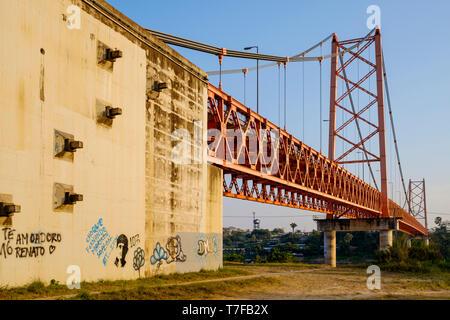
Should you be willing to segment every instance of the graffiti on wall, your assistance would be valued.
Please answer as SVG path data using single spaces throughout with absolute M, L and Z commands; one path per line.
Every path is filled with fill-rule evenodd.
M 157 268 L 159 269 L 160 265 L 161 265 L 163 260 L 167 260 L 167 254 L 163 247 L 162 248 L 159 242 L 157 242 L 152 256 L 151 255 L 150 261 L 152 265 L 157 264 Z
M 140 244 L 140 239 L 139 234 L 137 234 L 131 237 L 130 238 L 130 248 L 132 248 L 137 245 Z
M 139 278 L 140 276 L 140 269 L 144 266 L 145 262 L 145 255 L 144 250 L 139 247 L 134 251 L 133 263 L 133 267 L 139 274 Z
M 174 237 L 170 237 L 167 241 L 165 249 L 157 242 L 150 261 L 152 265 L 157 264 L 158 270 L 164 260 L 168 264 L 175 262 L 185 262 L 187 257 L 182 250 L 181 239 L 179 235 Z
M 124 267 L 126 263 L 126 257 L 128 250 L 128 238 L 123 234 L 122 234 L 118 236 L 116 243 L 116 257 L 114 263 L 116 267 Z
M 105 266 L 111 258 L 116 268 L 124 268 L 127 263 L 127 257 L 129 249 L 140 243 L 140 235 L 136 234 L 129 238 L 123 233 L 117 236 L 111 236 L 104 225 L 102 217 L 91 229 L 86 238 L 87 245 L 86 250 L 99 258 Z M 133 268 L 140 273 L 140 268 L 144 265 L 141 261 L 141 255 L 143 255 L 143 250 L 139 248 L 134 252 L 133 263 Z
M 167 264 L 174 262 L 185 262 L 186 260 L 186 255 L 183 253 L 181 245 L 181 239 L 179 235 L 175 236 L 177 237 L 172 237 L 168 239 L 166 246 L 166 250 L 167 250 L 169 256 L 167 260 Z
M 34 233 L 25 233 L 17 232 L 17 230 L 9 227 L 6 227 L 1 229 L 0 240 L 0 257 L 4 257 L 5 259 L 11 256 L 17 258 L 36 258 L 47 254 L 52 255 L 56 249 L 58 244 L 62 242 L 62 237 L 60 233 L 43 232 L 41 231 Z
M 87 245 L 86 250 L 87 252 L 91 252 L 92 254 L 97 256 L 105 266 L 112 252 L 115 247 L 118 238 L 117 236 L 113 238 L 108 232 L 103 224 L 103 220 L 101 217 L 96 224 L 92 227 L 86 238 Z
M 216 237 L 208 237 L 205 239 L 198 240 L 198 245 L 197 254 L 200 256 L 205 256 L 212 253 L 216 253 L 217 251 L 217 242 Z

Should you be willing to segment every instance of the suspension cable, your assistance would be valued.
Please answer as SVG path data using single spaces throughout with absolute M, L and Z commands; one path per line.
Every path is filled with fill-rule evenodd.
M 320 131 L 320 152 L 322 155 L 322 140 L 323 142 L 322 135 L 322 112 L 322 60 L 319 60 L 319 83 L 320 81 L 319 88 L 319 104 L 320 112 L 319 121 L 320 121 L 319 125 Z
M 370 76 L 368 79 L 368 91 L 371 92 L 371 81 L 372 77 Z M 369 108 L 368 113 L 369 122 L 372 122 L 371 118 L 372 110 L 373 109 Z M 372 140 L 370 139 L 367 141 L 368 145 L 368 150 L 372 150 L 371 146 L 372 144 Z M 368 61 L 371 61 L 371 50 L 368 50 Z M 375 179 L 374 182 L 376 185 Z M 372 177 L 373 179 L 375 178 L 373 177 Z
M 360 79 L 360 59 L 357 59 L 357 79 Z M 358 90 L 357 101 L 358 110 L 357 111 L 359 114 L 361 104 L 360 103 L 360 91 L 362 90 Z M 365 181 L 364 172 L 364 164 L 363 162 L 361 166 L 362 168 L 361 172 L 362 180 Z M 359 174 L 359 165 L 358 167 L 358 176 Z M 359 51 L 359 47 L 358 45 L 357 51 Z M 355 132 L 355 137 L 357 134 L 357 132 Z M 362 159 L 364 157 L 361 157 L 361 161 Z M 359 156 L 358 159 L 359 161 Z M 361 153 L 362 155 L 362 152 Z
M 335 34 L 332 34 L 310 48 L 302 52 L 291 57 L 285 57 L 280 60 L 275 61 L 281 62 L 288 61 L 293 62 L 316 61 L 329 59 L 335 56 L 332 54 L 321 56 L 316 56 L 308 57 L 305 55 L 325 42 L 331 38 Z M 368 39 L 376 29 L 374 27 L 367 35 L 354 45 L 347 49 L 343 50 L 335 55 L 341 55 L 352 50 Z M 248 55 L 252 55 L 252 57 L 239 57 L 242 58 L 246 58 L 264 60 L 269 60 L 262 57 L 262 55 L 251 53 L 243 52 Z M 222 71 L 223 74 L 234 74 L 240 72 L 241 69 L 231 69 Z M 274 63 L 269 63 L 264 65 L 260 65 L 259 69 L 262 69 L 274 66 L 278 63 Z M 212 75 L 219 75 L 218 71 L 208 71 L 207 74 L 211 76 Z M 237 51 L 227 50 L 227 55 L 232 56 L 232 53 Z M 253 71 L 257 70 L 257 67 L 249 67 L 248 70 Z M 153 32 L 151 29 L 147 31 Z
M 223 55 L 219 55 L 218 58 L 219 56 L 219 64 L 220 68 L 219 73 L 219 89 L 223 90 L 222 89 L 222 63 Z
M 207 83 L 208 79 L 207 79 L 196 70 L 190 67 L 187 67 L 180 59 L 173 56 L 163 48 L 155 44 L 154 41 L 150 41 L 148 34 L 137 29 L 121 19 L 117 14 L 109 10 L 97 2 L 92 0 L 80 0 L 88 6 L 93 9 L 116 25 L 121 28 L 133 37 L 150 48 L 154 50 L 168 59 L 201 81 Z
M 393 118 L 390 99 L 389 89 L 387 79 L 387 74 L 384 59 L 384 55 L 382 51 L 383 71 L 385 86 L 386 96 L 388 104 L 389 112 L 390 119 L 392 132 L 396 154 L 399 170 L 403 189 L 405 196 L 405 202 L 406 202 L 408 206 L 409 212 L 411 212 L 410 202 L 408 196 L 404 180 L 400 158 L 399 153 L 397 140 L 396 135 Z
M 278 124 L 280 128 L 281 126 L 281 67 L 280 69 L 281 64 L 279 61 L 278 66 L 278 121 L 279 119 Z
M 286 132 L 286 125 L 287 103 L 287 92 L 286 88 L 287 86 L 286 82 L 287 78 L 286 73 L 287 75 L 287 64 L 288 63 L 284 62 L 284 129 Z
M 162 32 L 149 29 L 145 29 L 160 40 L 166 43 L 187 48 L 212 54 L 217 55 L 221 54 L 223 48 L 221 48 L 209 45 L 168 34 Z M 227 55 L 233 57 L 264 60 L 271 61 L 280 61 L 282 62 L 286 60 L 286 57 L 275 56 L 271 55 L 256 54 L 248 52 L 242 51 L 231 50 L 227 50 Z
M 305 140 L 305 81 L 304 83 L 305 77 L 305 69 L 304 60 L 302 63 L 302 137 L 303 143 Z
M 243 69 L 242 72 L 243 72 L 244 80 L 244 105 L 246 105 L 246 74 L 248 70 L 247 69 Z

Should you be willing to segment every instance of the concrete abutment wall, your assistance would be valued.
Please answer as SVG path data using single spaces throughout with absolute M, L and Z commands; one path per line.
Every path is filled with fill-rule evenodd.
M 0 285 L 17 286 L 36 280 L 48 282 L 52 279 L 65 283 L 68 277 L 67 268 L 72 265 L 79 267 L 82 281 L 130 279 L 162 273 L 197 271 L 201 269 L 216 269 L 222 265 L 222 171 L 206 163 L 202 151 L 206 142 L 194 138 L 206 130 L 206 105 L 207 89 L 206 74 L 172 49 L 150 35 L 145 30 L 103 1 L 59 0 L 0 1 L 0 32 L 3 43 L 8 44 L 0 53 L 0 75 L 3 84 L 0 89 L 0 202 L 12 202 L 21 206 L 21 212 L 9 217 L 0 217 Z M 57 156 L 55 149 L 60 144 L 55 130 L 84 144 L 83 148 Z M 114 62 L 100 62 L 106 47 L 122 51 L 123 55 Z M 83 200 L 73 204 L 59 205 L 68 191 L 83 194 Z M 112 121 L 104 116 L 106 106 L 123 109 Z M 167 83 L 167 88 L 155 95 L 154 83 Z

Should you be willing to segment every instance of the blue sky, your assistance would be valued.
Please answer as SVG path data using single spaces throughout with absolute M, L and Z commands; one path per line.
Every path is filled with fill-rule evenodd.
M 362 37 L 369 31 L 366 25 L 368 5 L 378 5 L 381 10 L 381 32 L 396 130 L 405 180 L 426 178 L 428 221 L 430 228 L 434 226 L 434 218 L 438 215 L 450 220 L 450 170 L 448 166 L 450 159 L 450 127 L 449 123 L 450 113 L 448 94 L 450 90 L 450 51 L 448 15 L 450 11 L 450 1 L 363 1 L 359 0 L 335 1 L 215 1 L 209 0 L 183 1 L 107 0 L 115 7 L 142 26 L 217 46 L 237 50 L 247 46 L 258 45 L 261 53 L 285 56 L 291 56 L 308 48 L 332 33 L 337 33 L 340 40 Z M 319 67 L 317 62 L 304 64 L 296 63 L 288 64 L 287 81 L 287 130 L 316 149 L 320 148 L 320 122 Z M 251 216 L 253 211 L 262 219 L 261 228 L 281 227 L 288 229 L 291 222 L 296 222 L 301 230 L 312 230 L 315 226 L 311 212 L 224 198 L 224 226 L 232 225 L 244 228 L 252 228 Z M 260 113 L 277 124 L 279 119 L 278 72 L 277 67 L 260 70 Z M 397 201 L 402 192 L 396 168 L 391 134 L 387 134 L 387 154 L 389 161 L 390 196 Z M 173 48 L 204 70 L 209 71 L 218 69 L 217 57 L 178 47 Z M 243 102 L 243 75 L 223 75 L 223 90 Z M 328 119 L 329 85 L 330 66 L 327 60 L 322 67 L 322 107 L 323 119 Z M 256 72 L 247 74 L 246 104 L 253 108 L 256 104 Z M 223 69 L 254 67 L 256 61 L 224 57 Z M 304 138 L 302 113 L 303 101 L 302 66 L 305 71 L 305 106 Z M 323 139 L 322 144 L 325 155 L 327 148 L 327 122 L 322 122 Z M 322 49 L 323 56 L 330 52 L 330 46 L 328 42 Z M 214 85 L 218 85 L 218 76 L 211 76 L 210 80 Z M 320 49 L 316 49 L 313 55 L 320 55 Z M 355 168 L 349 168 L 353 173 L 358 174 Z

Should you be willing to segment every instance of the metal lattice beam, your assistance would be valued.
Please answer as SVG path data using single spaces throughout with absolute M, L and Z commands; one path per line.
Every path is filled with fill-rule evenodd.
M 223 169 L 224 178 L 223 185 L 223 195 L 229 197 L 325 213 L 332 218 L 381 218 L 380 192 L 336 163 L 302 142 L 217 88 L 210 84 L 208 94 L 208 161 Z M 389 206 L 396 209 L 396 215 L 400 220 L 401 230 L 410 234 L 423 234 L 427 231 L 412 216 L 390 200 Z M 250 137 L 257 139 L 252 143 Z

